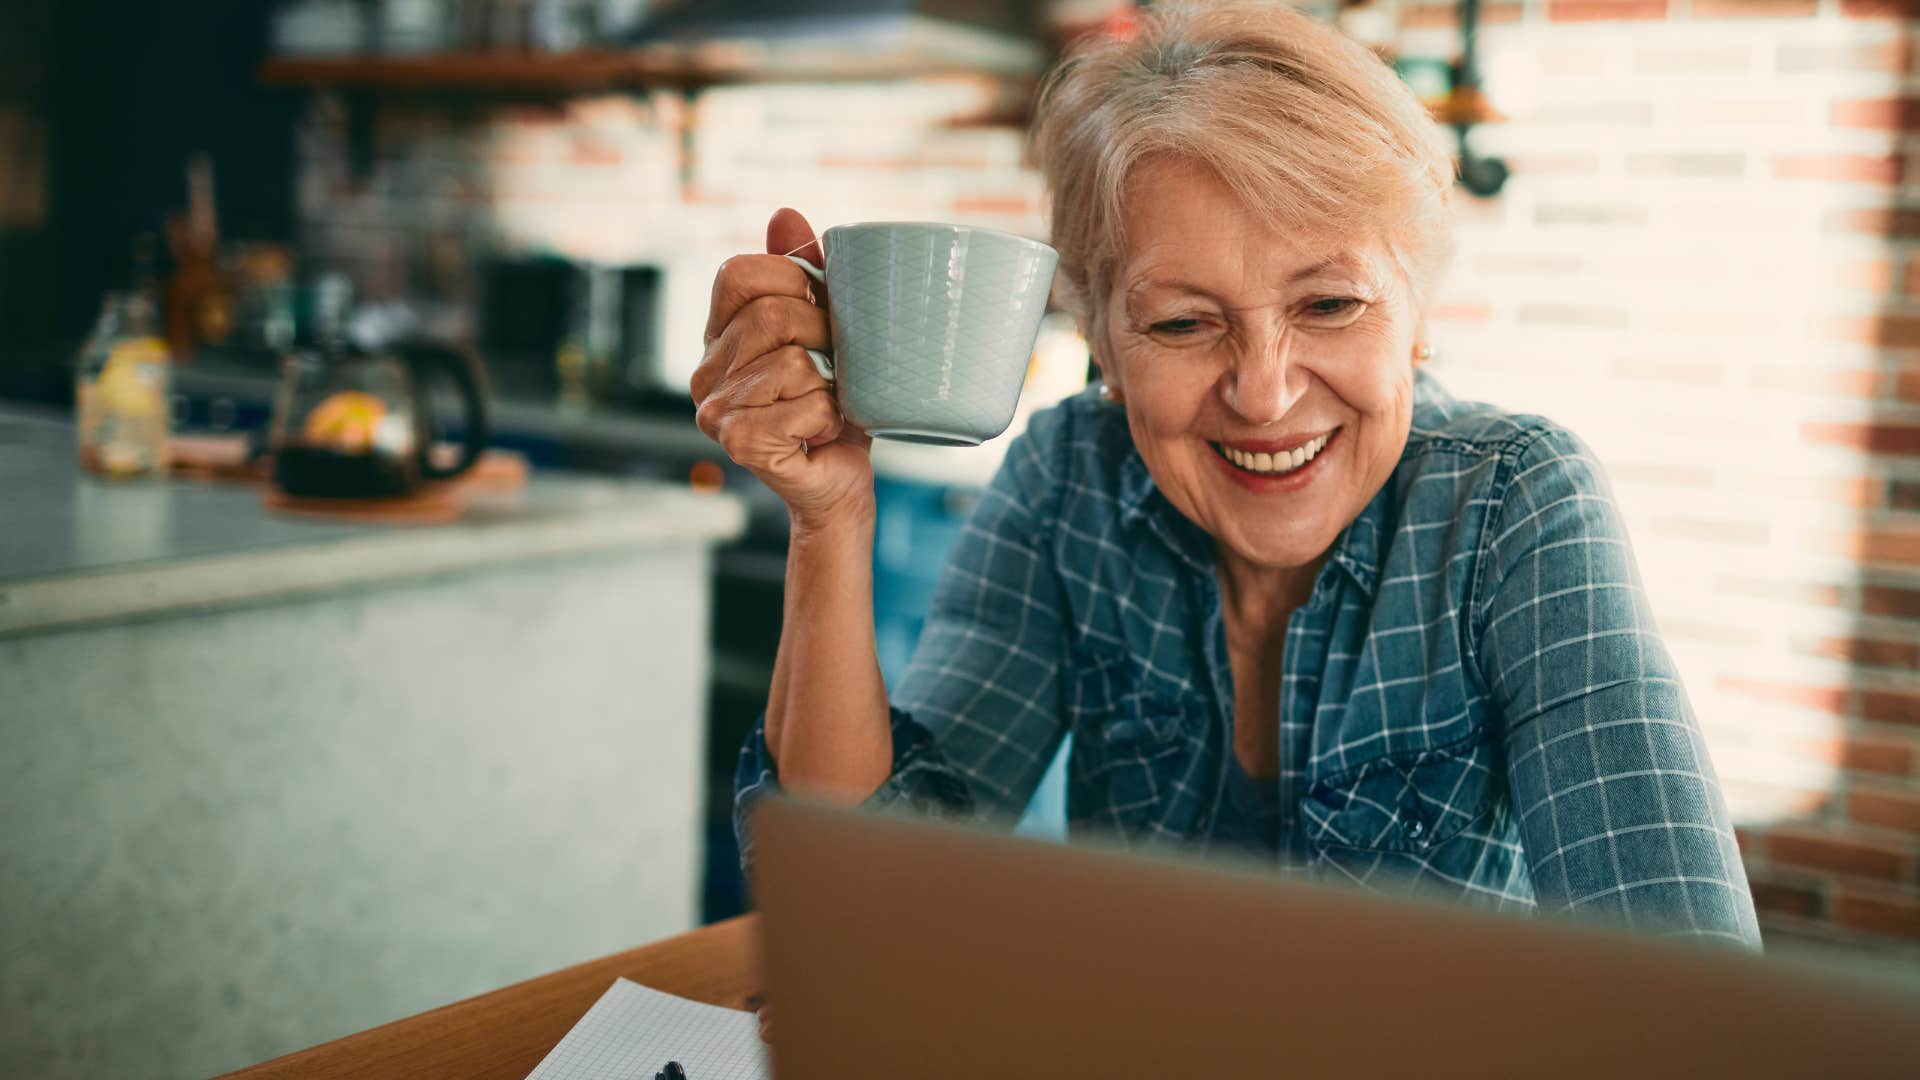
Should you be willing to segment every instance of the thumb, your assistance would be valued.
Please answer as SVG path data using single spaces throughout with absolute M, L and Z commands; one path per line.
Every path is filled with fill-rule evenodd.
M 773 254 L 794 254 L 812 263 L 817 267 L 824 267 L 824 258 L 812 227 L 798 211 L 790 208 L 781 208 L 772 215 L 767 227 L 766 250 Z

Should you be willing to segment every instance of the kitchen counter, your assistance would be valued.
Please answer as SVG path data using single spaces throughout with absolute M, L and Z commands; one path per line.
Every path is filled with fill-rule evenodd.
M 679 487 L 537 472 L 521 492 L 478 496 L 457 525 L 344 525 L 273 516 L 251 488 L 172 481 L 102 482 L 75 469 L 71 426 L 52 415 L 0 410 L 0 737 L 0 923 L 9 928 L 0 979 L 0 1075 L 193 1077 L 222 1072 L 696 925 L 704 840 L 712 547 L 743 528 L 740 500 Z
M 683 487 L 541 474 L 520 493 L 477 495 L 459 524 L 435 527 L 326 522 L 268 513 L 251 487 L 188 482 L 102 481 L 83 475 L 74 457 L 72 424 L 50 415 L 0 409 L 0 607 L 0 636 L 190 608 L 228 605 L 525 559 L 732 538 L 744 527 L 744 510 L 736 499 L 699 494 Z

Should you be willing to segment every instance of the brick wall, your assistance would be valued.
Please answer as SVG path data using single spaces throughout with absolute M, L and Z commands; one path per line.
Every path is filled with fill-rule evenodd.
M 660 265 L 667 270 L 667 309 L 660 331 L 669 376 L 684 381 L 696 364 L 712 273 L 726 255 L 761 248 L 767 214 L 780 205 L 797 205 L 821 229 L 850 220 L 942 219 L 1044 236 L 1040 178 L 1022 164 L 1023 130 L 1005 119 L 1009 86 L 987 78 L 941 77 L 879 82 L 721 86 L 690 94 L 669 91 L 575 99 L 543 105 L 389 101 L 375 113 L 371 162 L 355 171 L 348 113 L 338 99 L 317 96 L 299 137 L 302 248 L 319 262 L 349 269 L 367 295 L 417 300 L 439 333 L 469 337 L 480 298 L 479 267 L 488 256 L 552 254 L 587 263 Z
M 1680 664 L 1733 807 L 1766 932 L 1772 941 L 1847 943 L 1920 957 L 1920 263 L 1920 139 L 1919 27 L 1900 18 L 1920 6 L 1855 0 L 1531 0 L 1487 4 L 1480 43 L 1491 100 L 1509 120 L 1475 132 L 1476 148 L 1507 158 L 1515 175 L 1499 198 L 1463 205 L 1459 269 L 1438 302 L 1435 370 L 1456 393 L 1553 416 L 1583 434 L 1609 466 L 1661 627 Z M 1407 54 L 1450 56 L 1458 47 L 1451 2 L 1403 5 L 1400 44 Z

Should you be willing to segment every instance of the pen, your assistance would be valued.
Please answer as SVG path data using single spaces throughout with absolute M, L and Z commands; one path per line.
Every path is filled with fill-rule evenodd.
M 661 1072 L 657 1073 L 655 1080 L 688 1080 L 686 1070 L 676 1061 L 669 1061 Z

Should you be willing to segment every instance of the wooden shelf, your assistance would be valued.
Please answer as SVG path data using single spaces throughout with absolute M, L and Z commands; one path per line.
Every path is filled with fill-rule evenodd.
M 1030 65 L 987 67 L 914 47 L 864 51 L 854 55 L 836 49 L 712 43 L 701 47 L 654 46 L 640 49 L 558 53 L 482 52 L 404 56 L 280 57 L 264 62 L 257 73 L 261 82 L 276 86 L 363 89 L 408 92 L 570 93 L 647 86 L 686 87 L 719 83 L 803 80 L 837 81 L 965 74 L 1010 77 L 1031 75 Z
M 695 76 L 696 69 L 675 57 L 624 51 L 592 51 L 560 54 L 503 52 L 458 53 L 405 56 L 282 57 L 268 60 L 259 69 L 259 79 L 268 85 L 380 89 L 400 91 L 475 90 L 574 92 L 651 83 L 677 84 Z
M 401 56 L 359 56 L 270 59 L 259 67 L 259 81 L 274 86 L 355 89 L 426 93 L 569 94 L 653 86 L 681 88 L 723 83 L 787 80 L 830 81 L 966 74 L 1019 78 L 1031 72 L 991 71 L 911 50 L 872 52 L 851 61 L 845 54 L 787 52 L 774 64 L 765 47 L 713 46 L 696 50 L 663 46 L 646 49 L 540 53 L 483 52 Z M 1476 91 L 1454 100 L 1429 104 L 1429 112 L 1442 124 L 1495 122 L 1503 119 Z M 1024 123 L 1025 111 L 1013 109 L 969 122 L 975 124 Z

